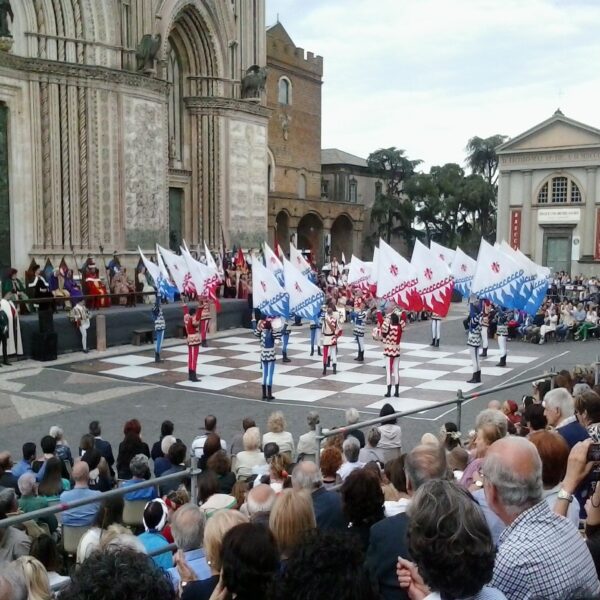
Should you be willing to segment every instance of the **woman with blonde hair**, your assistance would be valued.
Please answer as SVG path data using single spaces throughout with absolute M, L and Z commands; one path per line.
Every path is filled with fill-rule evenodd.
M 317 528 L 312 499 L 309 492 L 305 490 L 298 490 L 286 489 L 278 496 L 271 511 L 269 519 L 269 527 L 275 536 L 282 561 L 287 559 L 291 553 L 299 544 L 306 533 Z
M 263 447 L 269 442 L 273 442 L 278 444 L 281 453 L 285 453 L 291 460 L 294 458 L 295 450 L 294 440 L 292 434 L 284 429 L 287 425 L 283 413 L 280 411 L 274 411 L 268 418 L 267 426 L 269 431 L 263 435 L 262 443 Z
M 30 556 L 22 556 L 12 563 L 14 566 L 22 571 L 25 581 L 27 589 L 27 600 L 51 600 L 53 595 L 50 589 L 48 575 L 45 568 L 39 560 Z
M 253 468 L 257 466 L 262 466 L 266 464 L 263 452 L 260 449 L 261 438 L 259 429 L 256 427 L 250 427 L 245 432 L 242 437 L 244 450 L 236 454 L 236 460 L 235 473 L 238 480 L 245 480 L 253 474 Z
M 268 483 L 277 494 L 281 492 L 285 488 L 291 487 L 291 478 L 288 470 L 291 464 L 291 462 L 287 455 L 283 454 L 276 454 L 269 459 L 269 479 Z

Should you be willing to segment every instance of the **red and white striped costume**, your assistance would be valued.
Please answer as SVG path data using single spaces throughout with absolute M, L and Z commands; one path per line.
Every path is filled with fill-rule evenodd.
M 401 315 L 399 325 L 392 325 L 389 316 L 383 322 L 380 329 L 384 346 L 383 354 L 385 358 L 386 376 L 386 383 L 388 386 L 392 385 L 392 374 L 394 379 L 394 385 L 399 385 L 399 372 L 400 344 L 403 331 L 406 325 L 405 314 Z

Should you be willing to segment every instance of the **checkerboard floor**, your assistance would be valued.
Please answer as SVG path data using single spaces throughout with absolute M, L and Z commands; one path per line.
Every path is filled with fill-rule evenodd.
M 403 342 L 400 363 L 400 398 L 383 399 L 386 386 L 382 344 L 372 340 L 368 331 L 365 338 L 365 363 L 356 362 L 357 347 L 348 330 L 338 345 L 338 363 L 336 376 L 330 368 L 326 377 L 321 376 L 322 362 L 318 355 L 311 358 L 308 327 L 292 328 L 288 352 L 291 363 L 283 364 L 280 355 L 275 368 L 273 392 L 277 400 L 305 403 L 316 403 L 343 408 L 350 406 L 377 410 L 388 400 L 397 408 L 407 410 L 430 407 L 440 402 L 453 398 L 459 389 L 466 393 L 481 386 L 466 383 L 471 373 L 470 360 L 464 346 L 432 348 L 426 344 Z M 197 371 L 200 382 L 188 382 L 187 347 L 184 343 L 163 349 L 161 355 L 165 362 L 155 364 L 153 348 L 149 347 L 136 353 L 73 364 L 72 369 L 112 377 L 201 391 L 220 392 L 235 397 L 256 399 L 261 397 L 260 342 L 251 334 L 209 339 L 209 347 L 200 349 Z M 509 353 L 508 368 L 497 368 L 499 350 L 490 349 L 488 358 L 482 360 L 482 374 L 486 385 L 499 384 L 515 368 L 521 369 L 541 357 Z

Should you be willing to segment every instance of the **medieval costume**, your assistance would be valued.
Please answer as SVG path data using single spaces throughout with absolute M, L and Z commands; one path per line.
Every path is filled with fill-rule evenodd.
M 331 262 L 331 267 L 330 274 L 334 279 L 337 285 L 338 278 L 340 274 L 340 265 L 337 259 L 337 257 L 333 257 L 333 259 Z
M 5 315 L 8 321 L 8 333 L 6 341 L 6 353 L 8 356 L 13 355 L 23 355 L 23 349 L 20 327 L 19 314 L 14 303 L 7 299 L 2 299 L 0 302 L 0 309 Z M 7 360 L 4 360 L 5 364 L 9 364 Z
M 262 400 L 274 400 L 275 398 L 272 393 L 273 378 L 276 358 L 275 345 L 275 339 L 280 338 L 282 333 L 273 330 L 271 321 L 268 319 L 263 319 L 258 322 L 254 331 L 254 335 L 260 338 L 261 352 L 261 364 L 263 376 L 262 381 Z
M 121 271 L 121 267 L 120 258 L 116 251 L 113 253 L 113 257 L 109 263 L 107 269 L 109 274 L 111 287 L 112 287 L 114 277 Z
M 394 311 L 384 319 L 380 327 L 380 332 L 384 345 L 383 353 L 385 362 L 387 391 L 385 397 L 391 397 L 392 378 L 393 378 L 395 387 L 394 397 L 399 397 L 399 370 L 400 344 L 403 331 L 406 326 L 406 318 L 403 312 L 400 317 L 398 312 Z
M 187 336 L 188 352 L 188 369 L 189 381 L 196 382 L 201 381 L 197 378 L 196 371 L 198 356 L 201 343 L 201 338 L 199 330 L 200 322 L 200 317 L 195 308 L 189 309 L 187 305 L 183 305 L 184 319 L 184 328 Z
M 75 281 L 72 270 L 68 269 L 66 273 L 64 280 L 64 288 L 69 294 L 73 302 L 83 297 L 83 293 L 81 287 L 79 283 Z
M 248 282 L 248 278 L 246 274 L 242 273 L 239 278 L 238 291 L 237 298 L 247 300 L 248 296 L 251 291 L 251 288 Z
M 166 324 L 160 303 L 160 298 L 157 292 L 154 305 L 152 309 L 152 315 L 154 323 L 155 339 L 155 363 L 163 362 L 160 357 L 160 353 L 165 334 Z
M 367 315 L 362 297 L 358 297 L 355 301 L 355 307 L 353 313 L 354 326 L 353 333 L 358 345 L 358 354 L 355 360 L 360 362 L 364 362 L 364 344 L 365 324 Z
M 107 295 L 107 291 L 105 286 L 101 281 L 98 270 L 94 262 L 92 261 L 87 264 L 87 268 L 84 272 L 84 288 L 86 295 L 95 296 L 88 303 L 90 309 L 95 310 L 110 306 L 110 299 Z
M 149 294 L 155 291 L 155 289 L 149 280 L 150 276 L 146 269 L 142 264 L 138 268 L 136 275 L 136 292 L 143 294 L 143 303 L 148 304 L 152 304 L 152 296 Z
M 54 297 L 58 299 L 64 299 L 64 306 L 67 310 L 71 308 L 71 303 L 68 299 L 70 298 L 70 293 L 65 287 L 65 276 L 66 272 L 59 268 L 60 269 L 54 269 L 49 281 L 50 289 Z
M 442 317 L 433 311 L 431 314 L 432 342 L 431 345 L 433 347 L 439 347 L 440 339 L 441 327 L 441 323 Z
M 200 297 L 199 300 L 198 311 L 200 314 L 200 323 L 201 343 L 202 347 L 207 347 L 207 334 L 209 330 L 210 322 L 211 318 L 210 309 L 210 303 L 206 297 Z
M 22 300 L 28 300 L 29 298 L 22 280 L 16 277 L 18 271 L 15 269 L 10 269 L 7 278 L 3 279 L 2 284 L 2 298 L 14 302 L 18 302 Z M 21 312 L 31 312 L 31 309 L 28 303 L 20 303 Z
M 28 294 L 30 298 L 39 299 L 49 299 L 54 297 L 51 291 L 48 283 L 41 274 L 41 268 L 36 264 L 32 265 L 33 278 L 28 285 Z M 53 311 L 54 309 L 53 302 L 42 302 L 38 305 L 35 305 L 39 311 L 43 312 L 46 311 Z
M 283 328 L 281 332 L 282 344 L 282 362 L 287 363 L 291 362 L 291 359 L 287 355 L 287 351 L 290 337 L 291 333 L 288 322 L 284 322 Z
M 3 311 L 5 310 L 0 310 L 0 343 L 2 346 L 2 353 L 3 363 L 6 365 L 10 365 L 8 358 L 8 353 L 7 349 L 9 333 L 10 332 L 9 325 L 9 320 L 8 315 Z
M 134 306 L 134 286 L 127 280 L 126 269 L 120 269 L 114 273 L 111 279 L 111 287 L 112 293 L 120 295 L 119 304 L 121 305 Z
M 477 298 L 473 297 L 470 302 L 469 309 L 468 333 L 467 338 L 467 345 L 469 348 L 473 372 L 472 378 L 466 383 L 481 383 L 481 369 L 479 359 L 479 348 L 482 343 L 482 314 L 483 310 Z
M 310 337 L 311 349 L 310 356 L 314 356 L 314 350 L 316 344 L 317 346 L 318 355 L 321 356 L 321 332 L 323 324 L 324 316 L 326 313 L 327 308 L 326 304 L 323 304 L 317 318 L 318 320 L 310 323 Z
M 83 352 L 88 354 L 87 341 L 87 331 L 90 326 L 90 313 L 83 301 L 78 300 L 71 311 L 69 315 L 70 320 L 79 331 L 81 335 Z
M 510 313 L 508 310 L 503 307 L 498 307 L 496 313 L 496 321 L 497 325 L 496 332 L 500 353 L 500 361 L 496 366 L 502 367 L 506 366 L 507 352 L 508 324 Z
M 224 291 L 224 298 L 236 298 L 236 271 L 230 268 L 227 269 L 225 274 Z
M 488 346 L 489 340 L 489 329 L 491 322 L 491 316 L 492 309 L 490 300 L 482 300 L 481 321 L 480 327 L 481 335 L 481 342 L 480 344 L 482 349 L 480 355 L 482 357 L 487 357 Z
M 323 358 L 323 375 L 326 375 L 327 368 L 331 362 L 333 368 L 333 374 L 337 373 L 337 339 L 341 334 L 338 323 L 339 319 L 337 312 L 334 312 L 332 307 L 328 307 L 327 312 L 324 317 L 322 328 Z

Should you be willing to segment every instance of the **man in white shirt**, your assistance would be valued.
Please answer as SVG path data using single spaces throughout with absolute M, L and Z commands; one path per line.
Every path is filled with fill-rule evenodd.
M 205 420 L 204 433 L 196 437 L 191 444 L 191 454 L 198 459 L 202 458 L 204 451 L 204 447 L 207 437 L 210 433 L 216 433 L 217 419 L 214 415 L 206 415 Z M 221 446 L 223 450 L 227 450 L 227 443 L 222 437 L 220 440 Z
M 348 436 L 343 443 L 343 452 L 345 461 L 338 470 L 337 474 L 343 482 L 353 471 L 364 467 L 364 463 L 358 461 L 358 457 L 360 452 L 360 443 L 356 437 Z

